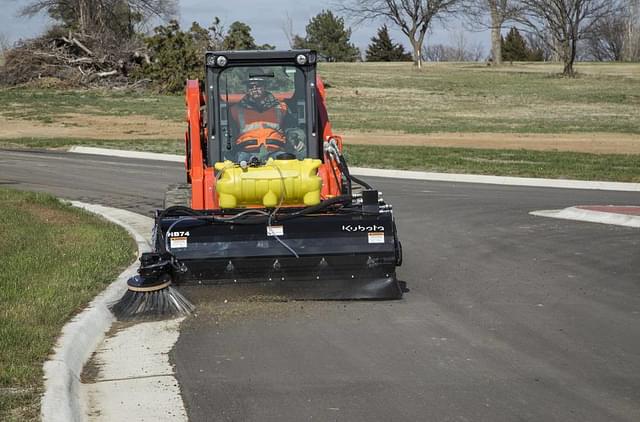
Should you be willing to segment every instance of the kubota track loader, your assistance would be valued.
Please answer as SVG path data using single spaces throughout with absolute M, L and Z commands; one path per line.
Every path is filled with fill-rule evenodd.
M 154 271 L 165 271 L 174 283 L 220 284 L 254 283 L 275 294 L 302 299 L 388 299 L 401 297 L 403 293 L 394 271 L 402 262 L 401 246 L 397 236 L 392 209 L 377 190 L 350 174 L 342 152 L 342 138 L 333 133 L 328 117 L 323 83 L 316 75 L 317 53 L 309 50 L 287 51 L 223 51 L 206 53 L 205 81 L 189 80 L 186 87 L 187 120 L 186 143 L 186 169 L 188 185 L 175 188 L 167 194 L 165 209 L 157 211 L 154 234 L 154 257 L 142 263 Z

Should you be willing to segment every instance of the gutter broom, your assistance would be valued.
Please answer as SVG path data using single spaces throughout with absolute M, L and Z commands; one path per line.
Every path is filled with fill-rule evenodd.
M 159 253 L 143 253 L 140 259 L 141 265 L 138 270 L 139 274 L 130 278 L 127 282 L 128 289 L 121 299 L 112 305 L 110 309 L 119 320 L 158 319 L 185 316 L 191 314 L 194 309 L 194 305 L 174 288 L 171 286 L 172 276 L 171 278 L 172 264 L 171 259 L 165 259 Z

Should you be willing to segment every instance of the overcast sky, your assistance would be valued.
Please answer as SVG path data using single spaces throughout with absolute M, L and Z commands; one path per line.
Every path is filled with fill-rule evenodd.
M 217 15 L 227 28 L 233 21 L 240 20 L 250 25 L 256 42 L 260 44 L 268 43 L 282 49 L 289 48 L 283 29 L 287 14 L 293 21 L 294 31 L 302 35 L 309 20 L 324 8 L 317 1 L 305 0 L 247 0 L 223 1 L 203 0 L 179 0 L 179 19 L 182 26 L 188 27 L 193 20 L 207 27 Z M 46 16 L 40 16 L 28 19 L 17 17 L 18 10 L 30 0 L 0 0 L 0 32 L 12 42 L 22 38 L 27 38 L 42 32 L 50 22 Z M 352 42 L 364 50 L 381 22 L 352 26 Z M 459 32 L 462 25 L 457 20 L 449 23 L 450 31 L 446 31 L 440 25 L 436 25 L 427 39 L 432 43 L 453 44 L 452 32 Z M 466 38 L 470 44 L 482 43 L 488 54 L 489 37 L 486 32 L 480 33 L 466 32 Z M 395 41 L 408 45 L 402 34 L 392 29 L 391 34 Z

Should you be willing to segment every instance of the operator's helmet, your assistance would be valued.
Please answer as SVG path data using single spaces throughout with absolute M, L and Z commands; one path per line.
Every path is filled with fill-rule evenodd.
M 251 89 L 252 87 L 257 86 L 261 87 L 264 89 L 266 86 L 266 82 L 265 78 L 257 76 L 250 76 L 245 82 L 245 83 L 247 90 Z

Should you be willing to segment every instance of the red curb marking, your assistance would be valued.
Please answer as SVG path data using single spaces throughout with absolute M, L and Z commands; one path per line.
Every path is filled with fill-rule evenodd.
M 635 215 L 640 216 L 640 206 L 624 206 L 602 205 L 584 205 L 582 206 L 577 206 L 576 208 L 593 211 L 619 214 L 628 215 Z

